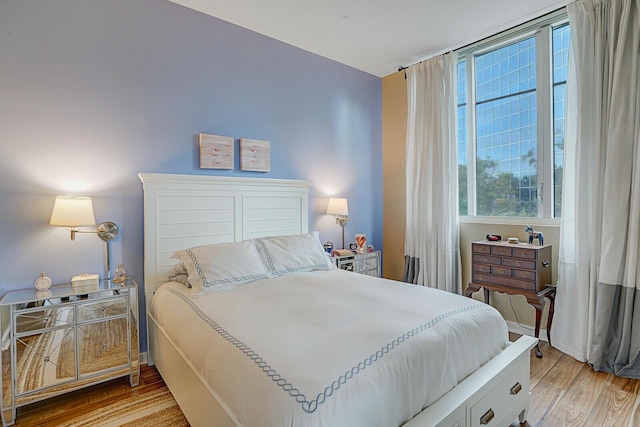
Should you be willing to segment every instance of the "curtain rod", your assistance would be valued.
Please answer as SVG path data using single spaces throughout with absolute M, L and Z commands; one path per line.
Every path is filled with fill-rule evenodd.
M 448 51 L 455 52 L 461 51 L 475 45 L 484 43 L 489 40 L 506 34 L 521 26 L 533 23 L 537 21 L 545 21 L 550 18 L 554 18 L 556 15 L 560 15 L 560 12 L 566 13 L 566 5 L 535 18 L 529 20 L 486 37 L 451 50 Z M 398 72 L 403 71 L 414 65 L 420 64 L 425 61 L 445 52 L 443 51 L 406 66 L 401 66 L 398 68 Z M 406 78 L 406 71 L 405 73 L 405 80 Z

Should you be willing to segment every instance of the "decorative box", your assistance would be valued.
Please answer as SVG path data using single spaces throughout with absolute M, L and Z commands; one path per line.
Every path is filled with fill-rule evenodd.
M 74 276 L 72 277 L 71 282 L 72 288 L 74 292 L 83 291 L 93 291 L 98 289 L 99 283 L 99 274 L 89 274 L 85 273 L 80 275 Z

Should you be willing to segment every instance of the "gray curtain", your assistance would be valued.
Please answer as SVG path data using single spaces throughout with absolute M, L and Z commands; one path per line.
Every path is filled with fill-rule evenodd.
M 640 293 L 636 289 L 615 285 L 609 285 L 598 283 L 595 331 L 594 339 L 589 362 L 595 370 L 609 372 L 623 377 L 640 378 L 640 347 Z
M 579 359 L 588 361 L 595 370 L 610 372 L 620 376 L 640 378 L 640 211 L 640 0 L 579 0 L 567 6 L 571 29 L 571 39 L 568 82 L 562 210 L 556 316 L 552 333 L 555 346 Z
M 403 276 L 403 281 L 409 283 L 416 284 L 418 283 L 418 279 L 420 268 L 420 258 L 412 257 L 408 255 L 405 255 L 404 271 Z

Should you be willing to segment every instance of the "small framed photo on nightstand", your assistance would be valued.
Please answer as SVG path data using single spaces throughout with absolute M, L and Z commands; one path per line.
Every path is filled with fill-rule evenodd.
M 367 238 L 366 234 L 356 234 L 355 236 L 356 250 L 357 253 L 362 254 L 367 252 Z

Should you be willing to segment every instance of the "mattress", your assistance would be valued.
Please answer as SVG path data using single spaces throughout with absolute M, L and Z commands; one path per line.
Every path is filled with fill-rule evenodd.
M 184 285 L 173 281 L 160 287 L 153 298 L 151 314 L 228 413 L 241 426 L 400 426 L 446 393 L 508 345 L 507 327 L 501 315 L 490 306 L 472 299 L 433 289 L 336 270 L 294 273 L 277 278 L 258 280 L 240 287 L 192 298 Z

